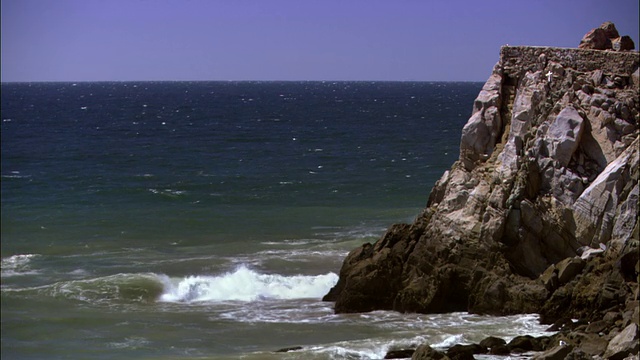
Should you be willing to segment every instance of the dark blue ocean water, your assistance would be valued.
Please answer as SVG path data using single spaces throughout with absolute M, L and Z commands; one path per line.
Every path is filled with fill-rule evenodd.
M 443 331 L 444 323 L 476 323 L 512 331 L 521 321 L 505 327 L 492 320 L 456 314 L 446 319 L 422 319 L 383 312 L 372 315 L 333 315 L 330 304 L 319 300 L 335 282 L 342 260 L 350 249 L 378 238 L 391 223 L 411 220 L 425 204 L 432 185 L 457 158 L 460 134 L 482 83 L 366 82 L 174 82 L 104 83 L 3 83 L 1 90 L 1 146 L 2 358 L 234 358 L 244 355 L 268 359 L 270 350 L 293 345 L 308 346 L 299 358 L 374 358 L 394 343 L 426 336 L 436 342 L 462 336 L 455 330 Z
M 473 98 L 481 85 L 476 83 L 257 82 L 161 82 L 157 83 L 65 83 L 3 84 L 2 89 L 2 211 L 2 251 L 8 255 L 29 251 L 43 241 L 29 233 L 43 227 L 69 233 L 62 242 L 73 245 L 92 243 L 93 236 L 147 242 L 150 234 L 168 240 L 190 241 L 189 237 L 207 232 L 237 234 L 252 226 L 266 227 L 269 235 L 291 220 L 273 213 L 287 208 L 304 217 L 300 209 L 326 207 L 333 214 L 347 208 L 384 209 L 422 207 L 434 182 L 457 157 L 460 130 L 469 114 Z M 348 214 L 355 222 L 366 220 L 367 215 Z

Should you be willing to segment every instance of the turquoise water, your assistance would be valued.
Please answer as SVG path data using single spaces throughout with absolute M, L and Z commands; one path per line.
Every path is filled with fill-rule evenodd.
M 424 205 L 433 184 L 457 158 L 460 133 L 481 83 L 341 82 L 150 82 L 146 83 L 60 83 L 2 84 L 2 243 L 2 359 L 225 358 L 375 359 L 388 348 L 423 342 L 473 341 L 485 334 L 510 336 L 539 330 L 533 317 L 491 318 L 465 314 L 405 315 L 388 312 L 347 315 L 333 315 L 332 304 L 319 299 L 335 284 L 342 260 L 353 247 L 376 240 L 392 222 L 410 222 Z M 302 345 L 303 350 L 287 354 L 273 354 L 274 349 Z

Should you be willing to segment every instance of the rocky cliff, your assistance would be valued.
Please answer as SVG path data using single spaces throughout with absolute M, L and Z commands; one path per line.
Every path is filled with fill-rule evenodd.
M 335 312 L 364 312 L 378 309 L 430 313 L 460 311 L 494 314 L 541 312 L 544 321 L 551 322 L 567 316 L 588 321 L 602 320 L 605 313 L 613 312 L 608 329 L 620 330 L 632 323 L 638 324 L 638 228 L 640 101 L 637 94 L 640 81 L 639 53 L 541 47 L 506 47 L 501 48 L 499 60 L 474 103 L 472 114 L 462 131 L 459 158 L 434 186 L 424 210 L 413 223 L 393 225 L 375 244 L 365 244 L 349 253 L 343 264 L 338 284 L 325 296 L 325 300 L 335 301 Z

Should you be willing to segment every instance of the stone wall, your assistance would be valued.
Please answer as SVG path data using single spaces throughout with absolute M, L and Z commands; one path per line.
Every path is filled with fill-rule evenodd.
M 638 52 L 626 52 L 594 50 L 571 48 L 543 47 L 519 46 L 503 46 L 500 50 L 500 58 L 504 71 L 512 76 L 519 77 L 526 71 L 534 71 L 546 68 L 548 62 L 555 62 L 563 65 L 563 67 L 570 68 L 578 72 L 588 72 L 596 70 L 600 70 L 607 75 L 614 75 L 627 76 L 635 71 L 638 65 Z

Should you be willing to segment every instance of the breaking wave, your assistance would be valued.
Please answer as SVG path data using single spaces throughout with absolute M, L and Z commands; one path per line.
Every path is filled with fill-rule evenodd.
M 165 286 L 165 292 L 160 296 L 160 301 L 171 302 L 208 302 L 231 301 L 253 301 L 271 299 L 293 299 L 320 298 L 325 294 L 337 283 L 338 277 L 335 273 L 313 276 L 298 275 L 292 276 L 286 276 L 275 274 L 262 274 L 240 265 L 235 271 L 216 276 L 191 276 L 176 280 L 172 279 L 170 283 Z

